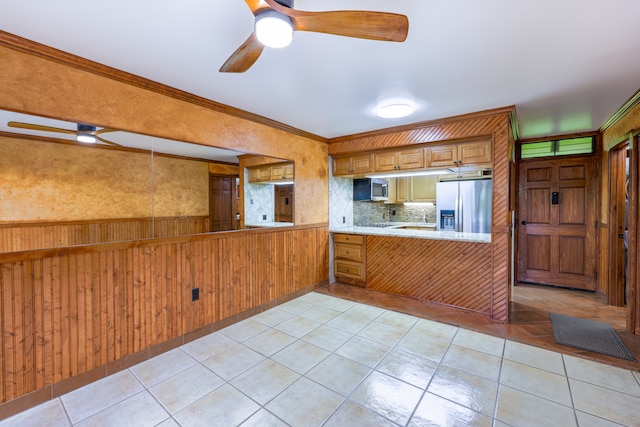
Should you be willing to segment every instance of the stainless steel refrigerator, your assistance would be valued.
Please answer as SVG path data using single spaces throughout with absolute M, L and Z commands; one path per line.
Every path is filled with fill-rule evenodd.
M 437 230 L 444 231 L 483 233 L 491 233 L 492 179 L 480 179 L 478 180 L 448 181 L 438 182 L 436 190 Z

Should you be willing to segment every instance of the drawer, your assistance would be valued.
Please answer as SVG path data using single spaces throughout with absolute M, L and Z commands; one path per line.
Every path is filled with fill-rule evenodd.
M 337 243 L 344 243 L 357 244 L 361 245 L 364 244 L 364 235 L 342 234 L 334 234 L 334 242 Z
M 335 243 L 334 248 L 334 257 L 354 261 L 363 261 L 364 257 L 364 247 L 361 245 L 357 245 L 341 243 Z
M 364 266 L 362 263 L 350 262 L 352 261 L 335 260 L 334 265 L 334 274 L 337 276 L 343 276 L 351 278 L 364 280 L 365 277 Z

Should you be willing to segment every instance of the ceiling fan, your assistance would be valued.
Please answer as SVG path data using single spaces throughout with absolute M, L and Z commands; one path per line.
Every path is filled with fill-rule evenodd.
M 243 72 L 249 69 L 260 56 L 265 45 L 272 47 L 282 47 L 287 45 L 291 40 L 294 31 L 307 31 L 375 40 L 401 42 L 406 39 L 408 31 L 408 18 L 403 15 L 392 13 L 369 11 L 352 11 L 344 10 L 338 11 L 310 12 L 293 9 L 293 0 L 245 0 L 255 17 L 255 25 L 254 30 L 247 40 L 234 52 L 220 68 L 219 72 Z M 266 39 L 270 33 L 266 26 L 272 25 L 280 29 L 278 41 L 270 41 Z
M 104 128 L 99 130 L 94 126 L 82 124 L 77 124 L 77 131 L 60 128 L 20 122 L 11 121 L 6 124 L 10 127 L 41 131 L 63 133 L 73 135 L 75 135 L 77 142 L 94 143 L 97 141 L 107 144 L 116 146 L 120 146 L 120 145 L 102 138 L 100 135 L 104 133 L 117 131 L 118 130 Z

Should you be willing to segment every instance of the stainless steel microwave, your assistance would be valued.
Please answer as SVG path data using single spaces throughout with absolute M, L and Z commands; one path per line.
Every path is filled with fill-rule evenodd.
M 353 184 L 353 201 L 388 201 L 388 182 L 386 179 L 370 178 L 365 178 L 363 179 L 354 179 Z

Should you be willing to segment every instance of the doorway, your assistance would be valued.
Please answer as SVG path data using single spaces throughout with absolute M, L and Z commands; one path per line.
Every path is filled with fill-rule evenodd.
M 596 235 L 597 196 L 596 160 L 594 156 L 586 157 L 525 161 L 521 161 L 519 167 L 518 214 L 518 235 L 517 278 L 519 282 L 549 285 L 568 288 L 595 291 L 597 266 L 596 261 L 597 240 Z
M 237 229 L 236 212 L 237 208 L 236 191 L 236 177 L 232 176 L 210 175 L 209 186 L 209 204 L 210 232 L 224 231 Z
M 608 246 L 610 255 L 609 272 L 609 288 L 607 294 L 607 300 L 610 305 L 619 306 L 625 306 L 627 300 L 628 268 L 629 217 L 629 191 L 630 155 L 629 144 L 626 140 L 610 150 L 609 159 L 609 223 L 610 229 Z
M 293 207 L 294 187 L 293 183 L 288 185 L 275 185 L 274 198 L 275 196 L 274 204 L 275 208 L 274 219 L 277 222 L 293 222 L 293 214 L 294 216 Z

